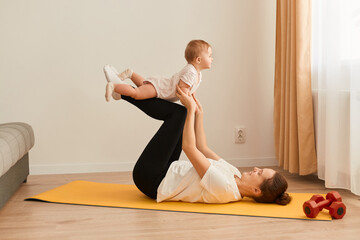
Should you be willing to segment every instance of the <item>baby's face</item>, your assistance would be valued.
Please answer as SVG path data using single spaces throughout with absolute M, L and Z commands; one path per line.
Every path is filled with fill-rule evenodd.
M 202 69 L 209 69 L 211 68 L 212 60 L 213 62 L 212 54 L 212 50 L 210 46 L 207 50 L 208 51 L 202 51 L 200 57 L 201 59 L 201 63 L 200 64 Z

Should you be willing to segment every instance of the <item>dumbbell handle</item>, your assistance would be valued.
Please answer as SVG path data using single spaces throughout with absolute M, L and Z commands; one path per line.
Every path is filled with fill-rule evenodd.
M 320 211 L 324 208 L 329 207 L 332 202 L 331 200 L 327 199 L 322 201 L 318 203 L 317 202 L 317 207 L 318 207 Z

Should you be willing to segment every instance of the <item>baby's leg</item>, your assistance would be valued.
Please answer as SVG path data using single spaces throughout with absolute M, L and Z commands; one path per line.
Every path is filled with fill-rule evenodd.
M 130 68 L 125 70 L 121 73 L 119 74 L 113 66 L 111 66 L 116 75 L 122 80 L 124 80 L 128 78 L 131 79 L 134 84 L 138 87 L 142 86 L 143 84 L 144 78 L 140 75 L 136 73 L 131 69 Z
M 130 78 L 137 87 L 139 87 L 143 85 L 144 79 L 142 76 L 134 72 L 133 71 L 131 78 Z
M 125 84 L 114 84 L 114 91 L 122 95 L 128 96 L 137 100 L 141 100 L 153 98 L 157 96 L 157 93 L 154 86 L 151 84 L 145 84 L 141 85 L 137 88 L 133 88 L 132 86 Z

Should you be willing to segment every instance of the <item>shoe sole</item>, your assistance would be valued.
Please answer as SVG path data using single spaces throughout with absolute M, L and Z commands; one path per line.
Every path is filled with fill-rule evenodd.
M 113 86 L 112 88 L 111 84 L 107 84 L 106 86 L 106 90 L 105 97 L 106 101 L 109 102 L 111 98 L 113 90 Z

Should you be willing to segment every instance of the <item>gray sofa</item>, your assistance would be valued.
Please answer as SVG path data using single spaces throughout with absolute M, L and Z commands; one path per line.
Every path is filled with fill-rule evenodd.
M 26 181 L 29 174 L 29 150 L 34 146 L 34 133 L 32 127 L 26 123 L 16 122 L 8 123 L 0 124 L 0 208 L 4 207 L 3 206 L 16 191 L 22 183 Z

